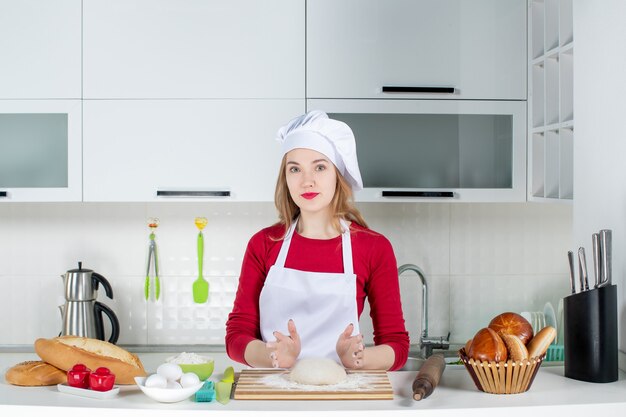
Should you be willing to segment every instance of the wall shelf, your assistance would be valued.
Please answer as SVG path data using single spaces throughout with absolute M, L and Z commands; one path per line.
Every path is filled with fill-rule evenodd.
M 528 153 L 529 157 L 528 176 L 528 201 L 549 202 L 561 201 L 566 202 L 573 200 L 573 151 L 574 129 L 573 88 L 573 64 L 574 56 L 572 0 L 528 0 L 529 9 L 528 30 L 529 59 L 528 72 Z

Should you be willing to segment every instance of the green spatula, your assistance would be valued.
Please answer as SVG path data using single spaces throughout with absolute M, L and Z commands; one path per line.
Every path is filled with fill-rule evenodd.
M 202 230 L 207 225 L 207 219 L 203 217 L 199 217 L 194 220 L 199 232 L 197 239 L 198 265 L 199 272 L 198 273 L 198 277 L 193 283 L 193 298 L 195 303 L 204 303 L 208 300 L 209 284 L 203 277 L 203 267 L 204 243 Z

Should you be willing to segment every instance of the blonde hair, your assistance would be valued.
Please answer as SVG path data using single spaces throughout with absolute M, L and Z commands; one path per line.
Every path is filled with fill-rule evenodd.
M 353 195 L 351 187 L 334 165 L 337 179 L 335 193 L 330 203 L 331 217 L 332 225 L 338 233 L 342 233 L 342 228 L 340 223 L 340 219 L 354 222 L 364 227 L 368 227 L 361 213 L 353 204 Z M 285 226 L 284 234 L 280 239 L 284 237 L 294 221 L 300 214 L 300 209 L 295 203 L 291 197 L 287 184 L 285 170 L 286 172 L 286 154 L 282 160 L 276 186 L 275 195 L 275 205 L 277 209 L 279 218 L 279 223 Z

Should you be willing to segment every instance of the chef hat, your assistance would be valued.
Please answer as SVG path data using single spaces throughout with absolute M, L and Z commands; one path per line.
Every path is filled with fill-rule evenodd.
M 343 122 L 329 118 L 324 111 L 314 110 L 295 118 L 279 129 L 276 139 L 282 144 L 283 155 L 293 149 L 300 148 L 312 149 L 321 153 L 328 157 L 351 186 L 353 191 L 361 190 L 363 186 L 358 164 L 354 134 L 348 125 Z

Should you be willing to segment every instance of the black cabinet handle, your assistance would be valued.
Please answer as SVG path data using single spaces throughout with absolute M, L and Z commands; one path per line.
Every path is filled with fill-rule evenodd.
M 206 190 L 190 191 L 192 190 L 184 191 L 162 190 L 157 190 L 157 196 L 162 197 L 228 197 L 232 194 L 227 190 Z
M 6 191 L 0 191 L 0 197 L 7 197 L 8 195 Z
M 382 197 L 408 197 L 431 198 L 454 198 L 454 193 L 450 191 L 382 191 Z
M 418 86 L 414 87 L 406 86 L 382 86 L 382 92 L 391 93 L 432 93 L 455 94 L 455 87 L 438 87 Z

